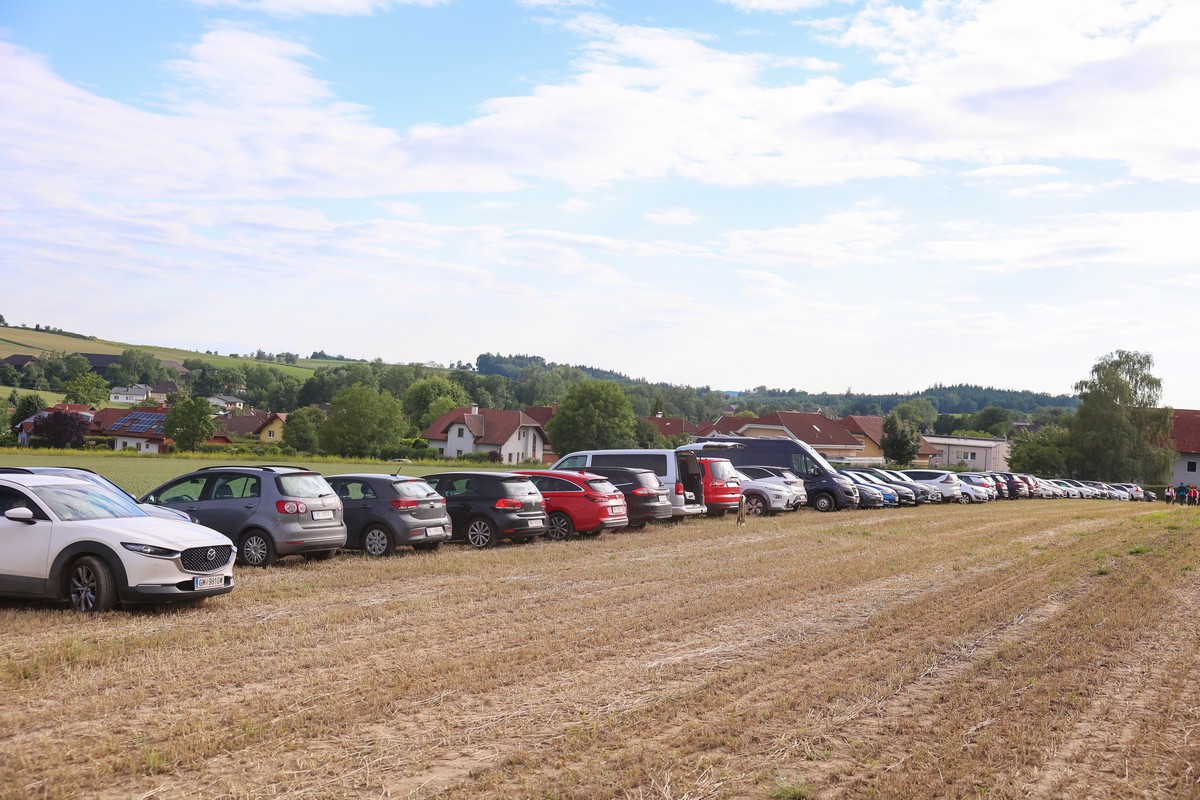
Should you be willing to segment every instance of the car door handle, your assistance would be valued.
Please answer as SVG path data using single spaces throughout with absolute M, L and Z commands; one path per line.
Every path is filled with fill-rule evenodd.
M 255 506 L 254 504 L 246 504 L 245 503 L 244 508 L 248 509 L 252 509 L 256 507 Z

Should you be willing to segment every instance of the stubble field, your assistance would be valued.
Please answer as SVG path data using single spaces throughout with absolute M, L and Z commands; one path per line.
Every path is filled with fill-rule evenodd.
M 1200 724 L 1198 510 L 1102 501 L 1023 501 L 883 512 L 802 513 L 735 525 L 732 519 L 683 523 L 571 542 L 504 545 L 487 552 L 449 545 L 436 554 L 371 561 L 356 555 L 310 565 L 291 559 L 267 571 L 238 570 L 236 592 L 193 608 L 119 612 L 89 620 L 43 604 L 0 603 L 0 797 L 453 797 L 590 798 L 1196 796 L 1198 751 L 1191 734 Z

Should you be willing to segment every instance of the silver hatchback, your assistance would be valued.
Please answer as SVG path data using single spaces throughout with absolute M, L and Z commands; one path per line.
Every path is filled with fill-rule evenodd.
M 308 559 L 321 560 L 330 558 L 346 544 L 347 534 L 341 502 L 328 482 L 318 473 L 297 467 L 279 466 L 222 466 L 204 468 L 177 478 L 151 491 L 140 502 L 173 508 L 188 514 L 202 524 L 221 532 L 237 546 L 239 561 L 250 566 L 267 567 L 282 555 L 299 554 Z

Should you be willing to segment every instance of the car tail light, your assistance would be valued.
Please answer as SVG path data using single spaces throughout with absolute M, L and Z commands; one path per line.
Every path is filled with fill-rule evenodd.
M 632 494 L 639 497 L 656 497 L 658 493 L 658 489 L 647 487 L 640 487 L 633 490 Z
M 583 496 L 590 501 L 599 504 L 606 504 L 611 502 L 611 497 L 606 494 L 588 492 Z
M 674 487 L 674 491 L 676 495 L 683 496 L 685 495 L 685 490 L 684 486 L 681 482 L 677 482 Z
M 419 501 L 415 499 L 390 499 L 389 502 L 393 507 L 399 510 L 414 509 L 419 506 Z
M 520 510 L 523 506 L 522 501 L 514 498 L 500 498 L 494 505 L 494 510 Z
M 948 474 L 940 481 L 943 483 L 950 484 L 956 482 L 956 478 L 952 475 Z
M 726 488 L 726 482 L 721 480 L 713 479 L 710 484 L 712 488 Z
M 278 500 L 276 504 L 277 511 L 282 514 L 304 514 L 308 512 L 308 508 L 306 504 L 300 501 L 288 500 Z

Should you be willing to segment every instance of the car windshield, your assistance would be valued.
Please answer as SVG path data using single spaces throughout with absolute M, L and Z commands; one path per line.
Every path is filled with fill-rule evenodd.
M 107 490 L 100 490 L 93 487 L 48 485 L 44 486 L 31 487 L 32 491 L 47 505 L 60 520 L 69 521 L 146 517 L 148 515 L 123 496 L 119 496 Z
M 301 498 L 315 498 L 333 494 L 333 490 L 321 475 L 314 473 L 292 473 L 278 476 L 278 481 L 281 494 L 286 497 Z

